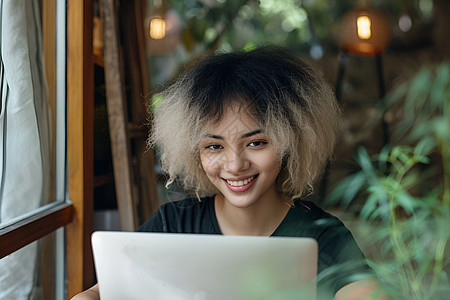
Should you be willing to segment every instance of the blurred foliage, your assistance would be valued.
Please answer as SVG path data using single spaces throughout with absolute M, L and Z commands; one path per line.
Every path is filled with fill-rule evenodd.
M 153 48 L 164 49 L 148 55 L 148 61 L 151 83 L 154 87 L 165 84 L 176 76 L 181 68 L 198 56 L 219 50 L 230 51 L 249 49 L 269 43 L 284 47 L 294 52 L 309 56 L 313 59 L 320 59 L 326 54 L 338 52 L 335 36 L 338 30 L 336 24 L 343 15 L 361 2 L 367 2 L 384 13 L 391 22 L 394 35 L 392 46 L 398 48 L 407 47 L 416 31 L 422 45 L 428 42 L 421 39 L 432 39 L 428 29 L 432 23 L 431 15 L 434 0 L 280 0 L 148 0 L 149 18 L 163 7 L 176 21 L 176 41 L 167 39 L 158 43 L 154 41 Z M 409 33 L 400 33 L 397 24 L 400 17 L 406 14 L 412 18 L 413 26 Z
M 320 59 L 326 54 L 338 52 L 335 38 L 337 21 L 362 0 L 175 0 L 147 0 L 149 18 L 162 7 L 176 19 L 176 43 L 167 39 L 159 44 L 154 41 L 153 48 L 164 49 L 148 55 L 149 72 L 152 88 L 165 84 L 176 76 L 184 66 L 197 57 L 217 50 L 232 51 L 252 48 L 269 43 L 284 47 L 294 52 L 309 56 L 313 59 Z M 425 24 L 431 24 L 430 16 L 433 6 L 433 0 L 365 0 L 384 13 L 393 24 L 393 31 L 398 30 L 396 24 L 400 16 L 407 14 L 412 18 L 413 23 L 412 32 L 401 34 L 405 44 L 408 36 L 412 35 Z M 429 31 L 427 26 L 426 38 L 430 39 Z M 399 47 L 398 38 L 394 44 Z
M 310 51 L 319 45 L 326 51 L 331 50 L 336 50 L 336 44 L 333 38 L 332 28 L 342 16 L 361 1 L 353 0 L 198 0 L 185 0 L 183 1 L 168 1 L 169 7 L 176 11 L 183 23 L 183 44 L 187 51 L 200 51 L 219 48 L 227 50 L 242 49 L 249 44 L 258 45 L 270 42 L 298 51 Z M 433 5 L 433 0 L 404 0 L 400 1 L 380 0 L 365 1 L 384 12 L 394 25 L 402 14 L 408 14 L 413 17 L 416 26 L 429 21 Z
M 370 155 L 366 149 L 361 148 L 358 152 L 356 158 L 360 171 L 348 176 L 338 184 L 327 199 L 328 204 L 334 205 L 338 203 L 347 209 L 355 211 L 361 221 L 366 221 L 372 224 L 373 236 L 371 244 L 379 244 L 380 250 L 379 257 L 370 261 L 391 299 L 445 299 L 450 291 L 449 271 L 450 265 L 450 233 L 448 225 L 450 218 L 450 63 L 444 63 L 437 66 L 424 68 L 413 78 L 395 89 L 387 98 L 389 105 L 388 112 L 401 117 L 396 124 L 393 133 L 393 145 L 388 145 L 378 154 Z

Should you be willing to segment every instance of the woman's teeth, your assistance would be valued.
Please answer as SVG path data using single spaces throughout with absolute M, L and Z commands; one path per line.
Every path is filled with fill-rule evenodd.
M 241 186 L 245 185 L 254 180 L 255 176 L 251 176 L 253 177 L 250 177 L 242 181 L 243 180 L 239 181 L 234 181 L 226 180 L 229 185 L 238 187 Z

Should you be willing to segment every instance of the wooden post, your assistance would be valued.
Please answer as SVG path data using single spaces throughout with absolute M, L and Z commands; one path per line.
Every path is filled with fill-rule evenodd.
M 143 16 L 146 10 L 144 2 L 139 0 L 121 2 L 121 22 L 124 50 L 124 59 L 126 62 L 126 78 L 128 78 L 130 111 L 129 127 L 134 131 L 130 131 L 130 136 L 133 135 L 132 144 L 134 149 L 136 174 L 139 191 L 138 206 L 138 220 L 140 224 L 153 214 L 159 206 L 159 202 L 157 198 L 155 166 L 155 150 L 147 148 L 148 129 L 147 125 L 149 118 L 146 107 L 146 102 L 150 97 L 145 44 L 145 36 Z
M 73 222 L 66 227 L 67 287 L 67 297 L 70 298 L 93 284 L 94 272 L 90 238 L 92 230 L 93 216 L 93 132 L 94 107 L 93 95 L 94 93 L 92 35 L 92 23 L 93 5 L 92 0 L 67 0 L 67 73 L 68 137 L 68 182 L 69 198 L 73 203 L 74 213 Z
M 116 4 L 115 0 L 103 0 L 102 11 L 103 24 L 104 46 L 105 85 L 106 89 L 108 117 L 113 163 L 116 197 L 119 211 L 120 223 L 121 229 L 127 231 L 135 231 L 137 227 L 136 203 L 135 202 L 137 190 L 133 181 L 133 172 L 131 160 L 131 154 L 130 143 L 128 133 L 128 116 L 126 99 L 124 87 L 123 68 L 120 46 L 118 22 Z
M 50 129 L 51 131 L 50 135 L 52 138 L 50 147 L 50 185 L 49 189 L 50 193 L 48 201 L 55 201 L 56 171 L 56 107 L 56 27 L 56 0 L 48 0 L 42 2 L 42 23 L 43 45 L 45 64 L 45 69 L 48 97 L 48 102 L 50 110 L 50 118 L 52 121 Z M 51 234 L 43 238 L 41 246 L 40 275 L 42 279 L 42 290 L 44 299 L 53 300 L 55 296 L 55 235 Z

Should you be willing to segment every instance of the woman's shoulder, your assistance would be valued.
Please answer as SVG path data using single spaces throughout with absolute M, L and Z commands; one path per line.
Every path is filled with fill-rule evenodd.
M 187 198 L 180 200 L 168 202 L 160 205 L 156 213 L 151 217 L 140 227 L 139 231 L 147 231 L 187 233 L 216 233 L 218 225 L 216 225 L 214 211 L 214 197 L 205 197 L 203 198 Z
M 298 213 L 305 215 L 306 217 L 322 219 L 324 218 L 331 219 L 338 219 L 330 213 L 326 211 L 317 204 L 311 200 L 295 199 L 293 203 L 292 210 Z
M 297 236 L 306 236 L 318 239 L 324 232 L 333 232 L 344 226 L 343 224 L 339 219 L 318 206 L 317 204 L 311 201 L 299 199 L 296 199 L 293 204 L 289 212 L 275 233 L 278 235 Z
M 200 210 L 210 206 L 213 202 L 214 198 L 213 196 L 209 197 L 204 197 L 200 198 L 194 197 L 188 197 L 180 200 L 170 201 L 164 203 L 159 206 L 158 210 L 161 211 L 179 211 L 196 210 Z

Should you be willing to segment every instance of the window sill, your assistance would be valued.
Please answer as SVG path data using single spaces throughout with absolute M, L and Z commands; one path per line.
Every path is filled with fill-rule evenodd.
M 28 217 L 22 219 L 10 225 L 0 229 L 0 255 L 0 259 L 8 255 L 34 241 L 39 239 L 63 226 L 67 225 L 72 221 L 73 211 L 73 204 L 64 202 L 51 204 L 50 207 Z

